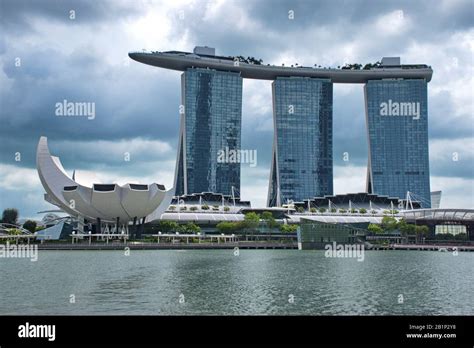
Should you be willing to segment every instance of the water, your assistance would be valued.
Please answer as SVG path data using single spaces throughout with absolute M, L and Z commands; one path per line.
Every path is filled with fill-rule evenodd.
M 126 257 L 122 251 L 40 251 L 37 263 L 26 259 L 0 259 L 0 314 L 22 314 L 31 315 L 54 314 L 145 314 L 149 315 L 220 314 L 363 315 L 427 315 L 431 314 L 474 315 L 473 287 L 474 283 L 474 253 L 460 253 L 456 256 L 448 252 L 406 251 L 365 251 L 365 260 L 324 258 L 324 251 L 270 250 L 241 250 L 239 256 L 234 256 L 233 250 L 133 251 Z M 75 297 L 75 303 L 69 303 L 72 293 Z M 403 295 L 403 303 L 399 303 L 399 295 Z

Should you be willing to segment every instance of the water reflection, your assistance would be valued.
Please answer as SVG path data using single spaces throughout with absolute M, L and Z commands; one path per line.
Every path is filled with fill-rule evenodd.
M 363 263 L 353 259 L 325 258 L 323 251 L 269 250 L 241 250 L 239 256 L 235 256 L 232 250 L 190 251 L 132 251 L 128 257 L 121 251 L 81 252 L 42 251 L 36 263 L 20 259 L 0 260 L 2 279 L 0 283 L 0 314 L 231 314 L 299 314 L 320 315 L 473 314 L 474 302 L 472 296 L 474 253 L 464 253 L 454 256 L 450 253 L 411 251 L 367 251 Z M 69 303 L 71 293 L 76 297 L 76 303 Z M 399 303 L 400 294 L 404 303 Z

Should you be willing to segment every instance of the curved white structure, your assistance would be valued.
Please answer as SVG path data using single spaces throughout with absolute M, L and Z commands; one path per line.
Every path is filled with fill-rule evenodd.
M 128 224 L 129 221 L 151 221 L 159 218 L 169 205 L 175 189 L 166 190 L 164 186 L 156 183 L 148 185 L 136 184 L 128 184 L 121 186 L 117 184 L 94 184 L 92 188 L 81 185 L 67 175 L 59 159 L 51 155 L 48 146 L 46 137 L 42 136 L 39 141 L 37 149 L 37 170 L 42 184 L 47 194 L 47 200 L 56 205 L 71 215 L 80 218 L 84 218 L 93 221 L 99 220 L 105 222 Z

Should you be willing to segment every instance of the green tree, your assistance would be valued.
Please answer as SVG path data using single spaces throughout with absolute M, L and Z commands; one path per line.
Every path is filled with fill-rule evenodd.
M 335 208 L 331 208 L 331 213 L 336 213 L 337 211 L 337 209 Z
M 262 213 L 261 217 L 265 222 L 268 228 L 275 228 L 278 224 L 273 216 L 272 212 L 266 211 Z
M 230 209 L 228 206 L 225 206 L 224 208 L 224 212 L 225 210 L 226 212 L 231 210 Z
M 415 230 L 417 242 L 421 241 L 422 238 L 427 236 L 429 232 L 429 230 L 428 226 L 422 225 L 424 226 L 415 226 Z
M 179 227 L 178 223 L 177 223 L 174 221 L 160 221 L 158 225 L 158 227 L 160 231 L 165 233 L 170 232 L 174 232 L 178 231 Z
M 257 214 L 252 211 L 252 212 L 245 214 L 244 220 L 246 223 L 248 227 L 258 227 L 258 225 L 260 222 L 260 215 Z
M 326 208 L 322 207 L 320 208 L 319 209 L 320 214 L 321 213 L 325 213 L 326 212 Z
M 281 232 L 288 233 L 293 233 L 297 231 L 298 225 L 292 224 L 294 225 L 285 224 L 281 224 L 280 227 Z
M 367 212 L 368 211 L 364 208 L 362 208 L 358 211 L 362 214 L 366 214 Z
M 242 227 L 245 229 L 252 230 L 256 229 L 259 225 L 260 221 L 260 216 L 254 212 L 250 212 L 246 214 L 245 213 L 244 221 L 241 222 Z
M 444 233 L 436 235 L 436 239 L 441 240 L 452 240 L 454 239 L 454 235 L 450 233 Z
M 197 225 L 193 223 L 189 222 L 190 223 L 184 224 L 179 226 L 179 232 L 184 233 L 192 233 L 196 234 L 201 231 L 201 228 Z
M 316 213 L 317 211 L 317 209 L 315 207 L 311 207 L 310 210 L 311 213 Z
M 219 231 L 220 232 L 225 234 L 229 234 L 237 231 L 239 226 L 238 224 L 234 222 L 222 221 L 216 225 L 216 227 Z
M 196 211 L 197 209 L 197 207 L 195 206 L 191 206 L 190 209 L 190 211 Z
M 369 232 L 376 234 L 382 234 L 383 232 L 383 228 L 376 224 L 369 224 L 368 229 Z
M 415 233 L 415 225 L 413 224 L 409 224 L 403 219 L 401 219 L 398 223 L 398 228 L 403 236 L 412 235 L 416 234 Z
M 2 222 L 5 223 L 14 224 L 16 225 L 17 224 L 18 216 L 18 210 L 14 208 L 5 208 L 2 215 Z
M 366 70 L 368 70 L 372 68 L 376 68 L 376 67 L 380 66 L 381 63 L 378 60 L 377 62 L 372 64 L 373 63 L 368 63 L 364 65 L 363 69 Z
M 12 235 L 20 235 L 22 234 L 21 230 L 20 230 L 16 228 L 11 228 L 6 230 L 7 232 L 7 234 Z
M 201 206 L 201 209 L 204 210 L 209 210 L 209 206 L 206 204 L 205 204 Z
M 359 70 L 363 67 L 361 66 L 363 65 L 356 63 L 352 64 L 346 64 L 340 69 L 355 70 Z
M 201 227 L 193 223 L 189 223 L 188 226 L 188 230 L 192 231 L 193 233 L 197 233 L 201 232 Z
M 31 220 L 27 220 L 23 225 L 23 229 L 24 228 L 32 233 L 34 233 L 36 231 L 36 227 L 37 225 L 36 221 Z
M 273 217 L 272 213 L 268 211 L 264 211 L 261 216 L 262 219 L 266 221 L 270 220 L 269 219 L 273 218 Z
M 304 213 L 304 208 L 302 207 L 298 207 L 297 210 L 298 213 Z
M 454 236 L 455 241 L 456 240 L 467 240 L 467 234 L 465 233 L 460 233 Z
M 384 231 L 389 232 L 397 229 L 398 225 L 397 220 L 394 218 L 390 216 L 384 216 L 382 219 L 382 229 L 383 227 Z
M 176 209 L 176 207 L 172 205 L 171 206 L 170 205 L 168 209 L 171 211 L 177 210 Z
M 394 214 L 398 214 L 398 211 L 396 210 L 385 210 L 384 209 L 383 214 L 390 215 Z

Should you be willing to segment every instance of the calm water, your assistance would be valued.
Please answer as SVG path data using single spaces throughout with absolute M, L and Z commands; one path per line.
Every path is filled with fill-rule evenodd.
M 354 259 L 325 259 L 323 251 L 271 250 L 241 250 L 239 256 L 234 256 L 232 250 L 132 251 L 129 257 L 120 251 L 39 251 L 39 260 L 33 263 L 28 259 L 0 259 L 0 314 L 254 314 L 368 315 L 401 314 L 474 314 L 474 253 L 460 253 L 455 257 L 452 253 L 405 251 L 366 251 L 364 262 L 358 262 Z M 70 304 L 70 294 L 75 294 L 76 303 Z M 397 300 L 402 293 L 404 302 L 400 305 Z M 289 295 L 294 295 L 294 303 L 289 302 Z

